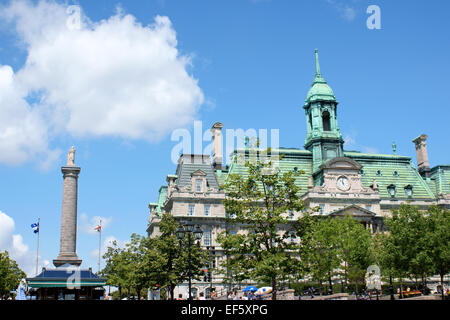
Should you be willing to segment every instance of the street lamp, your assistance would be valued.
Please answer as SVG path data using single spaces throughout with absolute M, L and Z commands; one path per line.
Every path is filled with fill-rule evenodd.
M 189 223 L 188 223 L 184 225 L 180 225 L 177 229 L 176 233 L 178 238 L 180 241 L 180 248 L 181 246 L 181 242 L 184 238 L 186 233 L 187 234 L 188 244 L 188 264 L 189 292 L 189 300 L 192 300 L 191 287 L 191 275 L 192 277 L 191 270 L 191 234 L 193 234 L 196 241 L 198 241 L 202 238 L 203 232 L 199 226 L 199 225 L 194 226 L 193 224 Z

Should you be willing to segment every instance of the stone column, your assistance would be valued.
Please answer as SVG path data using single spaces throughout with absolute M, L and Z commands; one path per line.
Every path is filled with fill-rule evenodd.
M 76 253 L 77 214 L 77 200 L 78 178 L 81 168 L 76 166 L 72 163 L 62 167 L 63 179 L 63 196 L 61 222 L 60 247 L 60 252 L 57 258 L 53 262 L 56 267 L 66 264 L 78 266 L 81 264 L 82 260 L 79 259 Z

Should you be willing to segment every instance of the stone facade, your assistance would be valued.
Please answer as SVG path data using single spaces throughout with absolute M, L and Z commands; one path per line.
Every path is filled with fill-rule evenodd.
M 333 92 L 324 79 L 320 71 L 318 53 L 316 49 L 316 74 L 311 88 L 303 106 L 305 113 L 307 128 L 304 150 L 293 148 L 272 149 L 273 153 L 284 155 L 277 165 L 281 173 L 292 171 L 304 172 L 295 178 L 308 211 L 315 209 L 317 215 L 335 217 L 350 215 L 373 233 L 384 230 L 383 218 L 390 215 L 393 210 L 406 203 L 419 206 L 423 211 L 436 204 L 450 209 L 450 165 L 441 165 L 430 169 L 426 145 L 427 135 L 422 135 L 413 140 L 417 153 L 418 167 L 413 165 L 411 158 L 395 154 L 395 147 L 392 154 L 370 154 L 344 150 L 344 144 L 337 120 L 337 102 Z M 181 221 L 189 221 L 199 225 L 205 232 L 202 245 L 214 253 L 213 264 L 217 264 L 224 257 L 223 252 L 216 242 L 217 235 L 223 231 L 240 232 L 240 227 L 230 228 L 226 221 L 226 213 L 222 202 L 226 196 L 219 186 L 225 181 L 230 173 L 246 176 L 247 170 L 241 160 L 248 156 L 248 149 L 237 149 L 231 155 L 231 162 L 225 167 L 222 163 L 222 123 L 217 122 L 212 126 L 213 140 L 213 162 L 208 155 L 181 155 L 175 175 L 167 175 L 168 186 L 161 186 L 157 203 L 150 203 L 150 217 L 147 231 L 150 236 L 158 235 L 158 222 L 162 213 L 169 213 Z M 226 289 L 221 275 L 213 275 L 212 283 L 200 282 L 192 283 L 196 293 L 207 290 L 212 286 L 219 292 Z M 176 289 L 176 294 L 181 293 L 186 297 L 187 286 L 183 284 Z M 288 218 L 294 220 L 304 212 L 288 212 Z M 290 226 L 284 226 L 287 232 Z

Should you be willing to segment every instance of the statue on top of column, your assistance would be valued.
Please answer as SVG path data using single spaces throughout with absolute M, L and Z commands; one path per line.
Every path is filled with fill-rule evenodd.
M 73 145 L 69 152 L 67 156 L 67 166 L 75 166 L 75 149 Z

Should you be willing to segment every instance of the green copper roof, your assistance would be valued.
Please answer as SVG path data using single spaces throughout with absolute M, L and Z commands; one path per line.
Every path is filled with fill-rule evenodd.
M 312 86 L 309 91 L 305 100 L 306 104 L 316 101 L 320 100 L 331 101 L 337 101 L 332 90 L 328 85 L 322 75 L 320 71 L 319 59 L 318 55 L 318 51 L 316 48 L 315 52 L 316 66 L 316 72 Z
M 392 184 L 396 186 L 396 199 L 408 199 L 406 192 L 405 187 L 412 186 L 413 193 L 412 200 L 417 199 L 435 199 L 434 191 L 419 174 L 416 168 L 412 165 L 410 157 L 397 155 L 370 154 L 355 152 L 344 152 L 344 156 L 348 157 L 356 161 L 363 166 L 363 170 L 361 179 L 364 186 L 368 187 L 372 185 L 374 179 L 376 180 L 381 198 L 389 199 L 388 186 Z M 276 150 L 284 156 L 279 164 L 281 172 L 297 170 L 303 170 L 304 173 L 296 178 L 296 185 L 300 187 L 300 194 L 307 192 L 308 180 L 308 176 L 312 176 L 312 153 L 308 151 L 296 149 L 280 149 Z M 247 176 L 247 168 L 238 162 L 233 162 L 230 166 L 229 173 L 240 174 L 238 175 Z M 244 150 L 238 150 L 234 152 L 234 157 L 238 153 L 242 153 Z
M 361 180 L 364 186 L 370 186 L 376 180 L 381 198 L 389 198 L 388 189 L 388 185 L 394 185 L 396 189 L 396 199 L 408 199 L 406 194 L 405 187 L 412 186 L 413 193 L 412 200 L 417 199 L 435 199 L 434 192 L 421 176 L 411 162 L 411 158 L 406 156 L 394 155 L 370 154 L 354 152 L 344 152 L 344 155 L 356 161 L 363 166 Z
M 437 196 L 441 193 L 444 194 L 442 195 L 450 194 L 450 165 L 441 165 L 435 167 L 431 169 L 431 180 L 434 184 L 434 190 Z

